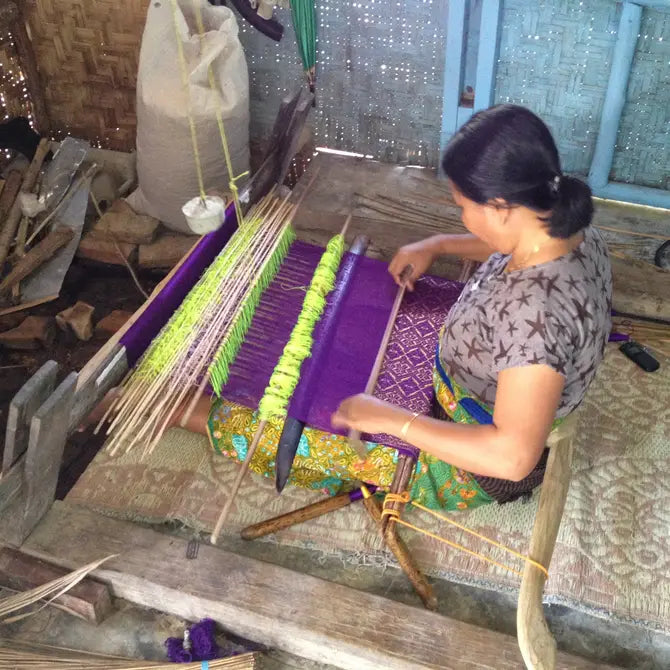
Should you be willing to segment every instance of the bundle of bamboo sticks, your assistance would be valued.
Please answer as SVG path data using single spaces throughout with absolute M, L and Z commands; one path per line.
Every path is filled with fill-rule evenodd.
M 170 662 L 157 662 L 129 659 L 117 656 L 99 654 L 26 642 L 0 639 L 0 670 L 125 670 L 174 670 L 175 664 Z M 246 653 L 235 656 L 207 661 L 211 670 L 219 669 L 234 670 L 253 670 L 256 666 L 256 654 Z M 185 670 L 200 670 L 203 666 L 201 662 L 179 664 Z
M 670 324 L 664 324 L 659 322 L 647 321 L 625 317 L 613 317 L 612 322 L 613 331 L 628 335 L 634 340 L 659 352 L 666 356 L 670 357 Z
M 110 415 L 114 417 L 107 432 L 113 436 L 106 447 L 113 453 L 123 445 L 127 451 L 137 444 L 145 444 L 144 455 L 150 454 L 180 410 L 184 410 L 182 426 L 186 421 L 214 374 L 220 386 L 248 328 L 261 292 L 269 283 L 276 272 L 292 240 L 291 221 L 297 207 L 271 193 L 256 206 L 210 266 L 154 341 L 136 368 L 125 379 L 119 395 L 110 407 L 101 424 Z

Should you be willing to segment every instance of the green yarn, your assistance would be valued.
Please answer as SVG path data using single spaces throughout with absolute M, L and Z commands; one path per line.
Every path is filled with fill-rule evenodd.
M 274 417 L 286 415 L 288 405 L 299 379 L 302 363 L 310 355 L 313 342 L 313 331 L 325 308 L 327 294 L 334 288 L 336 276 L 344 251 L 345 244 L 342 235 L 337 235 L 330 240 L 324 253 L 321 258 L 311 281 L 304 300 L 302 309 L 295 326 L 269 381 L 263 397 L 258 405 L 260 420 L 268 420 Z
M 295 234 L 291 228 L 287 227 L 278 240 L 272 253 L 266 262 L 261 273 L 256 279 L 241 309 L 236 317 L 229 333 L 216 353 L 208 370 L 211 385 L 216 395 L 220 397 L 222 389 L 228 379 L 230 371 L 230 366 L 234 360 L 243 342 L 263 293 L 277 272 L 287 253 L 290 246 L 295 238 Z
M 251 242 L 263 224 L 263 219 L 259 217 L 250 217 L 235 233 L 221 252 L 205 271 L 167 323 L 154 339 L 134 372 L 134 376 L 145 381 L 151 381 L 167 370 L 171 369 L 178 356 L 193 343 L 195 335 L 203 329 L 203 315 L 214 300 L 223 300 L 220 289 L 222 280 L 231 275 L 248 253 Z M 244 326 L 244 320 L 240 319 L 236 332 Z M 279 264 L 273 263 L 270 267 L 277 268 Z M 249 313 L 245 306 L 241 311 Z

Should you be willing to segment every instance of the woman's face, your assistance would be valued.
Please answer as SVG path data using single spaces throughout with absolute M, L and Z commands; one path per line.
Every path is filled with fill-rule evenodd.
M 449 180 L 450 189 L 456 205 L 461 208 L 461 219 L 467 230 L 493 248 L 504 253 L 509 253 L 514 247 L 515 242 L 514 227 L 509 225 L 509 220 L 513 210 L 505 207 L 496 207 L 490 204 L 479 204 L 469 199 L 461 193 L 451 180 Z

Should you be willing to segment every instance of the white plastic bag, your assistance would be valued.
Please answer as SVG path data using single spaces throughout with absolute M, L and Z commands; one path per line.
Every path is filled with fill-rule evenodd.
M 247 170 L 249 163 L 249 98 L 247 65 L 239 39 L 236 19 L 229 8 L 210 5 L 206 0 L 199 0 L 205 27 L 202 49 L 192 0 L 178 0 L 177 25 L 184 49 L 188 75 L 188 92 L 184 89 L 178 53 L 171 0 L 151 0 L 142 41 L 137 88 L 137 155 L 138 187 L 126 200 L 136 212 L 156 217 L 174 230 L 190 232 L 181 209 L 186 202 L 199 194 L 198 183 L 188 115 L 190 108 L 195 125 L 205 190 L 228 191 L 229 180 L 216 115 L 217 106 L 220 106 L 230 149 L 235 176 Z M 208 63 L 211 63 L 218 92 L 209 88 Z

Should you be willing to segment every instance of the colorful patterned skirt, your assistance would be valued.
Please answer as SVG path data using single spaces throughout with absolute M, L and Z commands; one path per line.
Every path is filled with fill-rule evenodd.
M 367 442 L 367 457 L 363 462 L 349 445 L 345 437 L 306 427 L 301 438 L 289 480 L 293 484 L 310 489 L 319 490 L 328 495 L 350 490 L 360 481 L 376 485 L 381 491 L 388 490 L 392 481 L 397 460 L 397 453 L 395 449 Z M 433 509 L 452 511 L 476 507 L 493 501 L 470 473 L 450 465 L 427 453 L 421 451 L 411 485 L 411 498 Z M 217 452 L 243 462 L 258 424 L 258 417 L 256 411 L 222 400 L 214 398 L 208 422 L 208 432 L 211 444 Z M 483 423 L 468 412 L 469 401 L 476 402 L 481 409 L 485 407 L 470 397 L 465 390 L 452 382 L 447 385 L 436 367 L 434 374 L 435 397 L 450 420 L 466 423 Z M 275 457 L 283 425 L 281 418 L 269 422 L 250 465 L 252 471 L 263 476 L 275 478 Z

